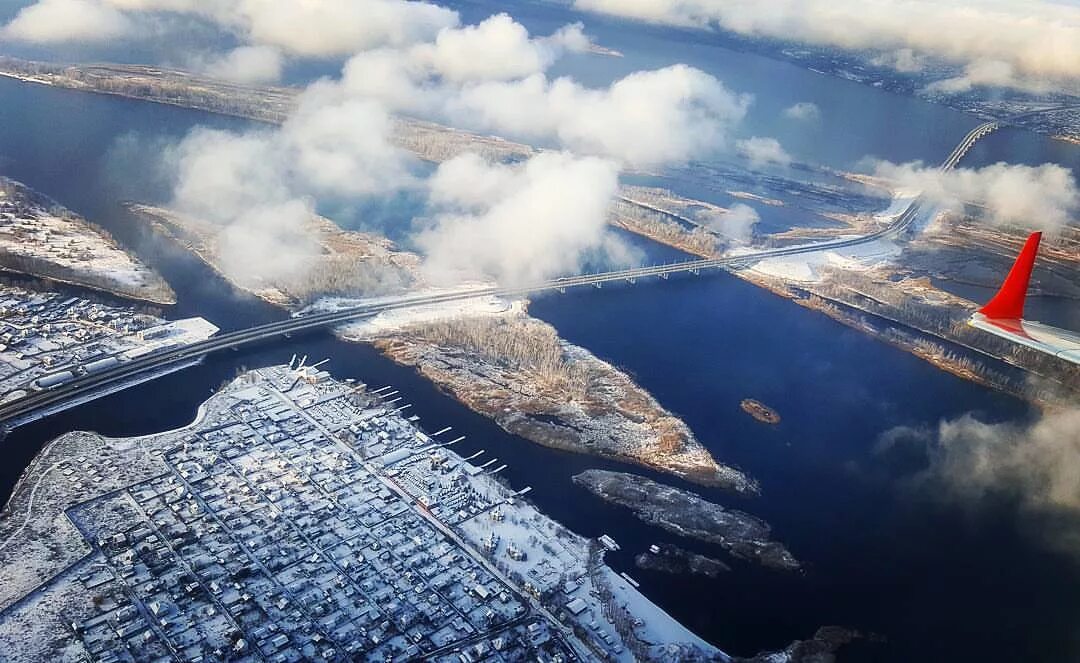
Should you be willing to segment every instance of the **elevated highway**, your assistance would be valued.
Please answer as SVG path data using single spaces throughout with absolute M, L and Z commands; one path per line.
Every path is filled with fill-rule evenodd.
M 955 168 L 959 162 L 979 140 L 999 129 L 1001 125 L 996 122 L 986 122 L 976 127 L 964 137 L 964 138 L 942 164 L 941 169 L 942 172 L 947 172 Z
M 84 376 L 11 402 L 0 404 L 0 429 L 9 430 L 25 422 L 63 408 L 68 402 L 82 402 L 127 387 L 148 376 L 195 361 L 206 355 L 318 329 L 323 329 L 399 309 L 460 301 L 483 296 L 513 297 L 618 282 L 635 282 L 640 279 L 733 268 L 762 260 L 851 247 L 902 234 L 918 216 L 924 201 L 918 196 L 889 225 L 868 234 L 800 245 L 761 250 L 750 253 L 565 277 L 525 286 L 465 288 L 434 294 L 400 296 L 336 311 L 294 317 L 246 329 L 225 333 L 204 341 L 177 348 L 156 352 L 109 369 Z M 997 123 L 985 123 L 971 131 L 943 163 L 942 170 L 951 170 L 979 139 L 997 129 Z

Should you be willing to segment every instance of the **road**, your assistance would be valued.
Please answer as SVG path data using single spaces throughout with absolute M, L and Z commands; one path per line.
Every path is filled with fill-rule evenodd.
M 530 285 L 507 287 L 495 286 L 455 290 L 425 295 L 408 295 L 336 311 L 302 316 L 219 335 L 208 340 L 173 349 L 156 352 L 110 369 L 86 375 L 52 388 L 0 405 L 0 426 L 9 431 L 24 422 L 62 408 L 65 402 L 94 395 L 107 387 L 116 390 L 129 387 L 135 378 L 213 353 L 313 330 L 327 328 L 399 309 L 460 301 L 483 296 L 515 297 L 587 286 L 599 287 L 610 282 L 634 282 L 638 279 L 737 267 L 762 260 L 851 247 L 898 235 L 909 228 L 924 204 L 922 197 L 916 197 L 890 225 L 868 234 L 813 243 L 758 251 L 745 254 L 565 277 Z M 985 123 L 970 131 L 942 164 L 942 170 L 952 170 L 976 141 L 998 128 L 996 123 Z

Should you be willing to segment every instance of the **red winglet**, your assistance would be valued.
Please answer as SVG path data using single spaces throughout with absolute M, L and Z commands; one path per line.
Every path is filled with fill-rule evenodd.
M 1030 278 L 1041 238 L 1042 232 L 1035 232 L 1030 235 L 1000 289 L 991 301 L 978 311 L 990 319 L 1018 320 L 1023 318 L 1024 306 Z

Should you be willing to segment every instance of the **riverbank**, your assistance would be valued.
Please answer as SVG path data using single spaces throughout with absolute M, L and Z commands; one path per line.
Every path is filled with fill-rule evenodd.
M 45 196 L 14 180 L 0 176 L 0 270 L 22 274 L 59 283 L 89 288 L 126 299 L 161 305 L 176 304 L 176 295 L 162 277 L 120 246 L 109 233 Z

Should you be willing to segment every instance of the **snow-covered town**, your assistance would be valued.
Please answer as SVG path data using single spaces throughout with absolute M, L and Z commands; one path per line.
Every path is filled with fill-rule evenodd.
M 712 660 L 724 656 L 638 593 L 631 578 L 614 573 L 603 561 L 604 551 L 618 546 L 610 537 L 587 541 L 542 514 L 524 498 L 530 489 L 511 490 L 498 476 L 506 465 L 479 453 L 466 459 L 453 452 L 462 435 L 447 428 L 425 433 L 392 387 L 370 388 L 355 380 L 337 381 L 317 365 L 296 358 L 291 364 L 246 372 L 205 403 L 193 425 L 174 431 L 127 441 L 90 436 L 83 443 L 105 444 L 141 459 L 123 479 L 92 483 L 85 478 L 97 460 L 65 453 L 55 475 L 41 475 L 31 466 L 19 490 L 51 483 L 46 492 L 58 517 L 74 525 L 80 556 L 29 591 L 0 620 L 0 636 L 37 644 L 14 649 L 32 657 L 63 652 L 96 661 L 171 660 L 426 660 L 449 661 Z M 29 533 L 17 531 L 0 541 L 0 555 L 16 553 Z M 54 615 L 57 623 L 23 621 L 34 610 Z
M 140 313 L 130 307 L 93 302 L 85 298 L 53 292 L 37 292 L 14 286 L 0 286 L 0 402 L 15 400 L 33 392 L 55 388 L 78 377 L 108 369 L 153 352 L 205 340 L 218 332 L 217 327 L 202 318 L 169 321 Z

